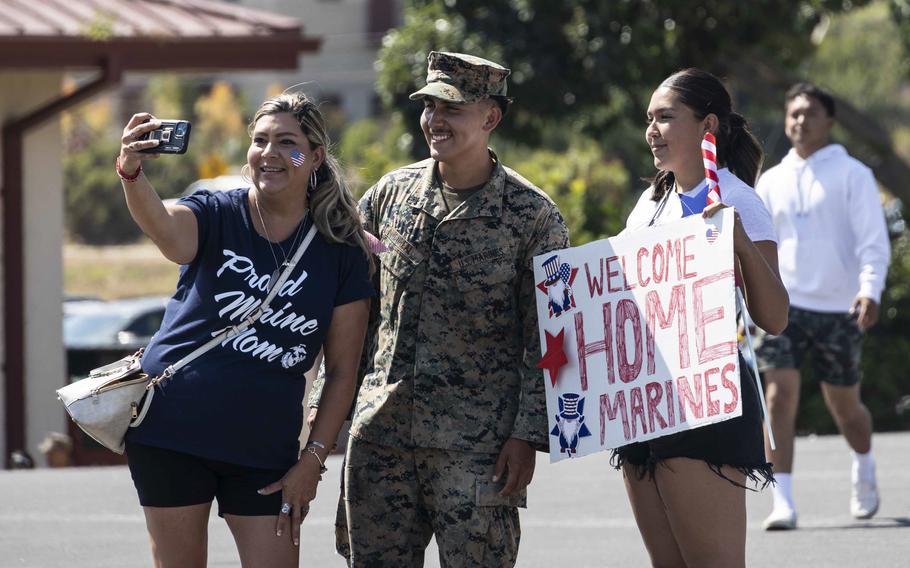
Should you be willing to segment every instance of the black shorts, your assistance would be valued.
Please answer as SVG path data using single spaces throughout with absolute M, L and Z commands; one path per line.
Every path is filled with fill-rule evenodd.
M 677 433 L 643 442 L 637 442 L 612 450 L 612 464 L 618 469 L 627 464 L 631 465 L 639 477 L 652 476 L 657 466 L 667 459 L 681 457 L 704 461 L 718 475 L 737 485 L 741 485 L 727 477 L 721 471 L 722 466 L 728 466 L 740 471 L 754 484 L 763 488 L 773 481 L 772 467 L 765 457 L 761 409 L 756 383 L 741 354 L 739 358 L 742 399 L 742 415 L 725 421 Z
M 127 441 L 126 450 L 130 472 L 142 506 L 153 507 L 178 507 L 210 503 L 217 498 L 219 517 L 226 514 L 244 516 L 278 516 L 281 506 L 281 491 L 268 495 L 260 495 L 256 491 L 282 478 L 287 471 L 262 469 L 211 460 L 171 450 L 139 444 Z
M 806 356 L 810 357 L 813 378 L 837 386 L 852 386 L 860 381 L 861 354 L 864 335 L 857 325 L 854 315 L 847 313 L 830 313 L 818 312 L 790 307 L 787 328 L 778 336 L 766 335 L 762 337 L 756 350 L 760 371 L 789 368 L 800 369 Z

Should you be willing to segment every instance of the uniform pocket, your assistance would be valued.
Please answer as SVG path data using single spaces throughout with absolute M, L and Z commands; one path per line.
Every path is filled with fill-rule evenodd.
M 406 281 L 411 277 L 419 262 L 413 258 L 400 253 L 396 251 L 389 251 L 382 256 L 381 263 L 382 268 L 395 278 L 402 281 Z
M 381 299 L 381 309 L 386 315 L 393 330 L 397 325 L 400 299 L 419 264 L 423 261 L 423 256 L 418 249 L 414 246 L 402 235 L 392 228 L 383 237 L 383 241 L 388 243 L 390 250 L 381 256 L 381 271 L 380 282 L 382 294 Z
M 494 482 L 488 479 L 476 479 L 476 489 L 475 504 L 479 507 L 515 507 L 526 508 L 527 493 L 524 489 L 520 493 L 507 496 L 499 495 L 505 485 L 505 481 Z
M 381 266 L 393 276 L 400 280 L 406 280 L 410 278 L 419 263 L 423 260 L 423 256 L 417 248 L 403 235 L 393 228 L 389 228 L 383 236 L 383 241 L 387 243 L 390 250 L 381 256 Z

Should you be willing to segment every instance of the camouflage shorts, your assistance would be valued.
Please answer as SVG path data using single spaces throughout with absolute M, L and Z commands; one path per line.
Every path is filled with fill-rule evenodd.
M 347 519 L 338 518 L 336 525 L 336 547 L 353 567 L 423 567 L 425 548 L 435 534 L 442 567 L 512 567 L 516 563 L 520 534 L 518 507 L 525 507 L 526 495 L 503 497 L 498 494 L 504 484 L 491 482 L 497 455 L 419 448 L 406 449 L 377 445 L 351 437 L 345 463 L 344 501 Z
M 760 370 L 792 368 L 800 369 L 806 356 L 811 356 L 812 375 L 819 380 L 835 386 L 852 386 L 860 381 L 859 369 L 864 335 L 856 324 L 855 317 L 846 313 L 823 313 L 790 307 L 788 325 L 780 336 L 766 335 L 761 337 L 756 351 Z

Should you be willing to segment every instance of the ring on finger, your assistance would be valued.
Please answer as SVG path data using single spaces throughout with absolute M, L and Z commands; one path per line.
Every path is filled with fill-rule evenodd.
M 282 515 L 286 515 L 290 514 L 292 507 L 290 503 L 285 502 L 281 505 L 280 512 Z

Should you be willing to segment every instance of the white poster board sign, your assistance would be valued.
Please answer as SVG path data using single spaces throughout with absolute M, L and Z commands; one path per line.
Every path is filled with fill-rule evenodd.
M 698 214 L 676 222 L 534 257 L 534 267 L 542 358 L 539 364 L 546 380 L 551 462 L 580 456 L 715 423 L 742 415 L 734 287 L 733 210 L 725 209 L 707 221 Z

